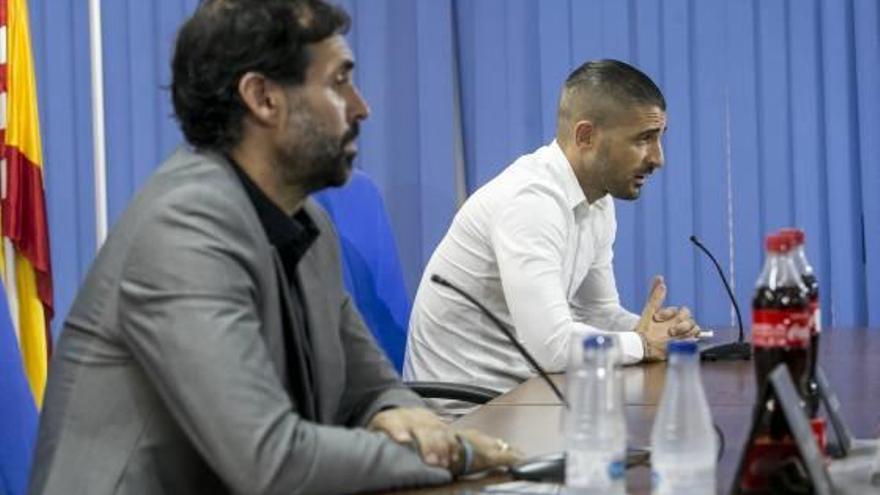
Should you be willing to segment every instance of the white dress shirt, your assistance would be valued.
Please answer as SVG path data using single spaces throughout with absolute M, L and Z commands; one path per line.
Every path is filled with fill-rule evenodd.
M 406 380 L 442 381 L 471 384 L 506 391 L 535 373 L 499 329 L 471 303 L 448 288 L 430 282 L 430 276 L 437 273 L 473 296 L 499 317 L 544 368 L 551 372 L 564 370 L 568 360 L 570 339 L 578 334 L 616 332 L 625 363 L 637 362 L 643 358 L 643 343 L 634 330 L 639 317 L 621 307 L 612 268 L 616 222 L 613 200 L 607 195 L 589 204 L 564 153 L 555 141 L 528 155 L 522 156 L 491 181 L 474 193 L 457 213 L 451 227 L 431 257 L 418 288 L 411 317 L 403 375 Z

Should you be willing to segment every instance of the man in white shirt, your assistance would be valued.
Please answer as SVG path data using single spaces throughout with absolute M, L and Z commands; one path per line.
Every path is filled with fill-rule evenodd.
M 467 383 L 505 391 L 535 373 L 506 338 L 479 309 L 452 290 L 431 282 L 430 277 L 436 273 L 475 297 L 502 320 L 543 367 L 552 372 L 566 368 L 571 337 L 581 334 L 615 332 L 621 345 L 624 363 L 664 359 L 666 342 L 671 338 L 697 337 L 699 330 L 687 308 L 660 308 L 666 290 L 661 278 L 656 278 L 641 318 L 621 307 L 615 283 L 612 263 L 616 224 L 613 198 L 635 200 L 650 174 L 663 165 L 662 136 L 666 129 L 665 101 L 659 89 L 645 74 L 621 61 L 607 60 L 586 63 L 570 74 L 562 90 L 558 110 L 556 141 L 520 158 L 468 199 L 429 261 L 419 287 L 411 317 L 404 372 L 406 380 L 432 380 Z

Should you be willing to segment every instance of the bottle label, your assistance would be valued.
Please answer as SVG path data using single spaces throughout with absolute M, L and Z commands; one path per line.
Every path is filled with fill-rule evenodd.
M 755 309 L 753 315 L 752 343 L 756 347 L 787 347 L 804 348 L 808 347 L 810 341 L 812 312 L 808 309 L 796 311 L 771 309 Z
M 602 490 L 602 494 L 620 489 L 622 493 L 625 481 L 625 465 L 622 457 L 610 456 L 604 452 L 586 452 L 573 449 L 566 452 L 566 486 L 572 488 L 585 488 Z

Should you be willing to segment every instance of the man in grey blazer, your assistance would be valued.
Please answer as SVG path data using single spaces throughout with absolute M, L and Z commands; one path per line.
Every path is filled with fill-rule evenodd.
M 456 433 L 425 409 L 419 398 L 404 387 L 370 335 L 341 284 L 337 239 L 325 213 L 306 196 L 315 190 L 344 183 L 350 173 L 359 123 L 369 112 L 352 81 L 353 57 L 342 35 L 349 24 L 345 13 L 318 0 L 207 0 L 180 30 L 174 55 L 172 93 L 176 115 L 190 146 L 179 150 L 162 165 L 130 205 L 103 246 L 67 318 L 51 364 L 30 486 L 33 494 L 177 493 L 337 493 L 446 482 L 454 472 L 509 463 L 517 458 L 505 443 L 471 431 Z

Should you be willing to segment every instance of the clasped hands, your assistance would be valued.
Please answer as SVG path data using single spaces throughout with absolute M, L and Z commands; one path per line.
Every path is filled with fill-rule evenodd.
M 384 433 L 397 443 L 414 445 L 418 450 L 423 461 L 430 465 L 445 468 L 456 475 L 479 471 L 498 466 L 508 466 L 522 460 L 523 454 L 502 440 L 488 436 L 475 430 L 455 430 L 430 411 L 423 408 L 395 408 L 378 412 L 368 424 L 368 429 Z
M 653 279 L 651 290 L 646 304 L 636 327 L 636 332 L 642 337 L 644 348 L 644 361 L 658 361 L 666 359 L 666 345 L 669 340 L 674 339 L 697 338 L 700 333 L 700 328 L 696 323 L 687 307 L 662 307 L 668 290 L 662 277 L 658 276 Z

